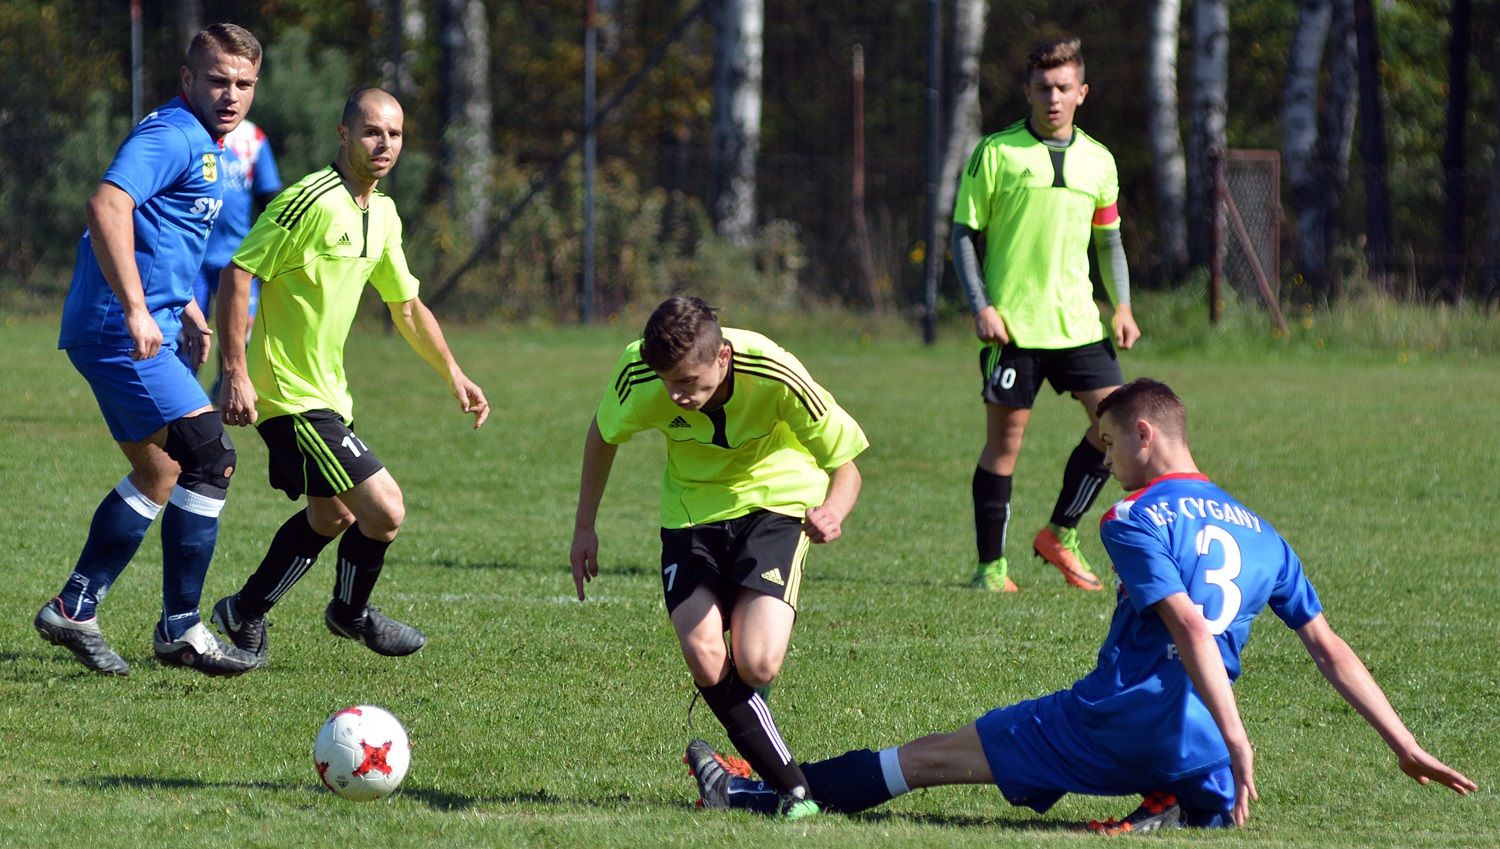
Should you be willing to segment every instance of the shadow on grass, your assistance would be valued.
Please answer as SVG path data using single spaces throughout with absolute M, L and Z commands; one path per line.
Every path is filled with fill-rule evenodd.
M 500 805 L 540 805 L 574 807 L 615 808 L 624 805 L 654 806 L 624 794 L 583 799 L 564 798 L 544 791 L 536 791 L 484 796 L 475 796 L 422 787 L 405 787 L 397 792 L 397 797 L 417 801 L 434 810 L 445 812 L 465 810 L 479 806 Z M 292 781 L 213 781 L 201 779 L 130 775 L 108 775 L 61 780 L 56 783 L 66 786 L 91 789 L 180 790 L 206 790 L 221 789 L 294 792 L 303 791 L 320 795 L 331 794 L 325 788 L 312 782 Z
M 874 812 L 868 812 L 850 816 L 853 820 L 870 823 L 904 823 L 937 826 L 947 828 L 970 828 L 999 829 L 1021 832 L 1068 832 L 1080 830 L 1080 823 L 1051 820 L 1010 820 L 979 816 L 957 816 L 938 814 L 917 814 Z

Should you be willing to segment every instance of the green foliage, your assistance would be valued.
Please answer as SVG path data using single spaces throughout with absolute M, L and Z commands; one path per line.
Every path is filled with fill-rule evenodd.
M 346 99 L 354 86 L 351 69 L 346 56 L 331 48 L 317 45 L 309 31 L 296 27 L 282 29 L 277 40 L 266 46 L 262 72 L 250 117 L 268 133 L 284 183 L 288 185 L 310 172 L 325 167 L 333 158 L 338 146 L 337 126 Z
M 649 433 L 621 448 L 600 517 L 602 573 L 577 604 L 566 563 L 583 433 L 617 354 L 641 327 L 632 321 L 594 329 L 539 330 L 507 325 L 447 326 L 448 342 L 496 406 L 491 422 L 475 433 L 429 367 L 372 322 L 356 328 L 348 359 L 363 435 L 402 484 L 408 514 L 373 600 L 426 630 L 431 642 L 414 657 L 388 660 L 326 633 L 320 618 L 333 574 L 331 549 L 272 613 L 270 669 L 217 681 L 155 663 L 148 638 L 159 605 L 159 545 L 154 531 L 101 610 L 106 633 L 136 671 L 124 681 L 96 678 L 33 633 L 29 619 L 66 577 L 96 502 L 124 470 L 85 385 L 53 347 L 53 322 L 9 321 L 0 334 L 0 379 L 0 477 L 26 490 L 1 513 L 0 731 L 7 845 L 61 847 L 105 839 L 109 846 L 626 846 L 1081 847 L 1064 825 L 1127 812 L 1134 800 L 1068 797 L 1046 816 L 1007 806 L 991 786 L 915 792 L 866 817 L 827 816 L 797 824 L 693 810 L 694 789 L 678 759 L 689 735 L 725 740 L 708 711 L 686 712 L 692 690 L 661 605 L 656 517 L 663 448 Z M 1421 742 L 1480 782 L 1482 792 L 1464 799 L 1404 778 L 1384 745 L 1322 680 L 1296 639 L 1270 615 L 1258 621 L 1236 692 L 1255 750 L 1260 801 L 1242 832 L 1153 834 L 1151 847 L 1491 847 L 1500 819 L 1494 631 L 1500 600 L 1489 524 L 1500 498 L 1485 471 L 1500 410 L 1500 372 L 1492 356 L 1478 363 L 1261 352 L 1255 356 L 1209 346 L 1122 354 L 1126 374 L 1163 377 L 1187 398 L 1195 453 L 1203 468 L 1277 526 L 1296 546 L 1335 626 L 1365 660 Z M 791 655 L 770 701 L 783 734 L 799 757 L 820 758 L 958 727 L 989 708 L 1066 686 L 1092 664 L 1115 599 L 1076 591 L 1024 553 L 1025 537 L 1048 518 L 1061 468 L 1083 425 L 1076 403 L 1047 394 L 1039 400 L 1016 481 L 1012 571 L 1023 592 L 1003 599 L 966 589 L 973 554 L 968 485 L 983 431 L 970 340 L 955 332 L 926 349 L 908 327 L 882 332 L 861 315 L 781 312 L 773 336 L 790 347 L 863 425 L 873 446 L 860 461 L 865 489 L 840 541 L 811 552 Z M 407 724 L 414 746 L 406 785 L 389 802 L 353 805 L 319 790 L 309 751 L 319 724 L 335 709 L 358 701 L 384 704 Z M 299 507 L 267 487 L 262 441 L 236 428 L 241 473 L 226 510 L 204 606 L 239 586 L 279 524 Z M 746 326 L 760 292 L 725 293 L 734 324 Z M 1085 553 L 1102 563 L 1097 534 L 1084 532 Z M 1084 521 L 1086 530 L 1119 490 L 1111 488 Z
M 619 162 L 606 162 L 597 174 L 595 205 L 596 227 L 596 308 L 605 318 L 627 307 L 653 303 L 692 286 L 709 297 L 722 292 L 756 291 L 767 306 L 792 307 L 798 302 L 799 271 L 806 262 L 795 228 L 787 222 L 770 222 L 754 244 L 741 249 L 717 237 L 699 202 L 678 192 L 640 185 L 639 176 Z M 496 250 L 452 292 L 451 310 L 467 316 L 569 321 L 578 315 L 578 292 L 582 271 L 581 187 L 578 172 L 565 173 L 554 187 L 539 194 L 506 231 Z M 463 225 L 439 207 L 437 213 L 407 226 L 408 256 L 430 299 L 446 281 L 450 270 L 476 247 Z M 530 190 L 532 176 L 507 157 L 496 160 L 492 178 L 497 218 Z

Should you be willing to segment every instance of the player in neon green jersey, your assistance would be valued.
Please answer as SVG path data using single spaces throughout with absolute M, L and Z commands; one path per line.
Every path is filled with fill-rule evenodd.
M 358 640 L 380 655 L 411 655 L 426 643 L 420 630 L 386 616 L 367 603 L 404 516 L 403 494 L 393 477 L 353 429 L 354 413 L 344 368 L 344 348 L 366 281 L 378 290 L 403 338 L 442 376 L 477 429 L 490 413 L 483 391 L 458 367 L 435 318 L 418 296 L 419 283 L 408 269 L 401 242 L 401 223 L 392 200 L 375 188 L 395 165 L 402 148 L 404 118 L 400 103 L 381 89 L 363 89 L 348 99 L 338 129 L 341 146 L 333 165 L 308 175 L 277 197 L 260 217 L 222 275 L 218 321 L 224 349 L 221 415 L 230 425 L 255 425 L 268 447 L 271 484 L 295 500 L 306 494 L 308 506 L 281 525 L 260 565 L 239 592 L 216 603 L 213 620 L 240 648 L 266 656 L 265 613 L 305 574 L 325 546 L 341 534 L 333 599 L 325 611 L 325 625 L 337 636 Z M 262 280 L 260 308 L 249 353 L 244 353 L 250 277 Z
M 579 600 L 585 600 L 584 584 L 598 575 L 597 513 L 619 443 L 648 428 L 662 431 L 668 442 L 661 501 L 662 579 L 667 609 L 695 684 L 741 754 L 779 792 L 781 813 L 793 818 L 817 812 L 804 778 L 757 689 L 769 685 L 779 672 L 790 639 L 808 544 L 837 540 L 862 484 L 854 459 L 869 445 L 861 429 L 790 353 L 759 333 L 720 327 L 714 308 L 698 298 L 675 297 L 661 304 L 648 321 L 642 339 L 627 346 L 587 434 L 570 560 Z
M 1103 586 L 1079 551 L 1077 526 L 1107 479 L 1095 407 L 1123 381 L 1115 348 L 1131 348 L 1140 335 L 1129 304 L 1129 276 L 1120 239 L 1117 171 L 1109 150 L 1074 126 L 1074 114 L 1089 92 L 1077 39 L 1040 44 L 1030 55 L 1025 93 L 1032 109 L 1029 118 L 981 140 L 966 165 L 955 204 L 952 246 L 955 266 L 974 314 L 987 416 L 986 441 L 972 481 L 978 560 L 973 585 L 993 591 L 1015 592 L 1005 555 L 1013 475 L 1032 407 L 1043 381 L 1079 400 L 1089 418 L 1089 429 L 1066 463 L 1062 485 L 1050 522 L 1033 539 L 1033 549 L 1079 589 L 1098 590 Z M 1088 249 L 1091 238 L 1101 259 L 1101 276 L 1114 307 L 1109 338 L 1102 326 L 1089 275 Z

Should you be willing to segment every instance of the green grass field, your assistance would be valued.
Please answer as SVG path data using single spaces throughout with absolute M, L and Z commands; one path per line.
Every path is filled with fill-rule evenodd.
M 567 559 L 582 433 L 635 322 L 597 329 L 449 328 L 453 348 L 496 406 L 489 425 L 474 433 L 426 365 L 375 325 L 357 327 L 350 355 L 360 432 L 404 486 L 408 513 L 374 602 L 425 629 L 430 645 L 412 658 L 387 660 L 326 634 L 320 617 L 332 579 L 329 554 L 272 614 L 270 669 L 229 681 L 156 664 L 148 637 L 159 607 L 159 547 L 155 531 L 102 608 L 107 635 L 135 670 L 127 680 L 95 677 L 33 633 L 31 617 L 68 575 L 96 502 L 126 471 L 85 384 L 54 346 L 55 324 L 27 317 L 0 326 L 0 476 L 7 501 L 0 519 L 0 844 L 7 846 L 820 846 L 1063 846 L 1094 839 L 1066 832 L 1066 824 L 1128 812 L 1135 800 L 1070 797 L 1043 818 L 1006 805 L 993 788 L 945 788 L 913 794 L 864 817 L 826 816 L 794 824 L 693 810 L 695 789 L 678 759 L 690 736 L 724 737 L 706 708 L 687 714 L 691 687 L 660 602 L 655 501 L 664 446 L 648 434 L 622 449 L 601 516 L 603 572 L 585 605 L 574 601 Z M 1260 801 L 1246 830 L 1146 837 L 1158 846 L 1500 847 L 1497 543 L 1500 371 L 1494 358 L 1388 356 L 1150 345 L 1124 358 L 1126 375 L 1164 378 L 1185 397 L 1199 466 L 1277 525 L 1299 550 L 1337 628 L 1361 654 L 1419 739 L 1482 785 L 1469 799 L 1405 779 L 1381 741 L 1323 682 L 1292 633 L 1263 616 L 1236 690 L 1257 752 Z M 982 431 L 973 349 L 957 329 L 928 349 L 908 333 L 873 332 L 832 320 L 829 327 L 773 329 L 868 431 L 864 495 L 841 540 L 811 554 L 793 650 L 771 701 L 786 737 L 800 757 L 819 758 L 960 726 L 987 709 L 1068 685 L 1091 666 L 1114 600 L 1069 589 L 1023 549 L 1049 513 L 1063 462 L 1082 429 L 1077 405 L 1050 396 L 1038 405 L 1016 480 L 1011 551 L 1020 596 L 992 597 L 966 589 L 973 558 L 969 482 Z M 321 790 L 309 756 L 314 734 L 329 712 L 356 701 L 384 704 L 407 723 L 414 761 L 403 789 L 386 803 L 350 804 Z M 234 431 L 241 460 L 203 605 L 237 588 L 293 505 L 265 484 L 265 448 L 252 432 Z M 1112 485 L 1085 521 L 1087 553 L 1103 560 L 1093 522 L 1119 491 Z

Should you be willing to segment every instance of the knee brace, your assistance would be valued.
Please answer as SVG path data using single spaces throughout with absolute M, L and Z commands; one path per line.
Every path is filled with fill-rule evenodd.
M 225 499 L 237 459 L 233 444 L 223 426 L 216 411 L 194 417 L 175 420 L 168 425 L 165 452 L 181 466 L 177 485 L 191 492 L 219 500 Z

